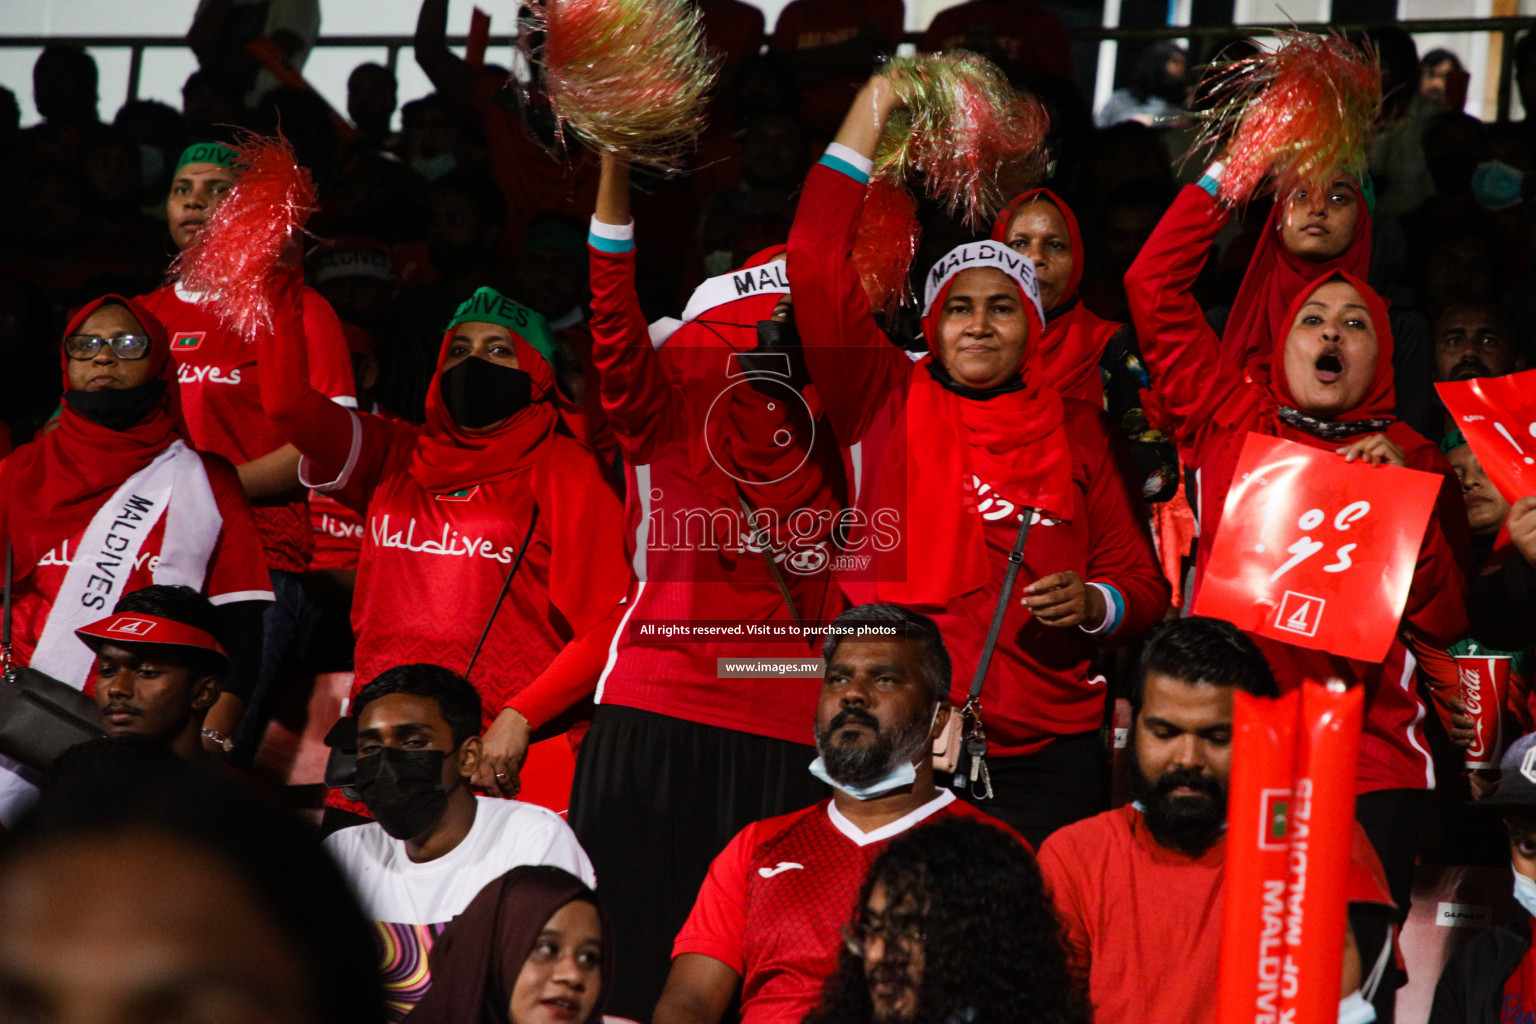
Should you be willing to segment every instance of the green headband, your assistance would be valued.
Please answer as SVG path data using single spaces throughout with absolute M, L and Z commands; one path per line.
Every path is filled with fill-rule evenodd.
M 190 145 L 183 151 L 175 168 L 178 172 L 186 165 L 194 163 L 211 163 L 229 169 L 235 168 L 240 157 L 237 150 L 216 142 L 204 142 Z
M 1453 429 L 1442 438 L 1439 447 L 1443 454 L 1448 454 L 1454 450 L 1467 444 L 1464 436 L 1460 429 Z
M 552 367 L 558 365 L 558 348 L 544 316 L 507 298 L 491 287 L 479 287 L 456 311 L 447 326 L 448 331 L 464 322 L 490 322 L 506 327 L 536 349 Z

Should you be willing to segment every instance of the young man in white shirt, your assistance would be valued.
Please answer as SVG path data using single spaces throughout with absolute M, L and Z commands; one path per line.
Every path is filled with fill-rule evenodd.
M 333 833 L 325 842 L 351 881 L 366 915 L 376 923 L 381 950 L 381 967 L 391 1019 L 400 1021 L 431 984 L 426 957 L 438 933 L 491 881 L 517 865 L 549 865 L 562 868 L 592 886 L 596 881 L 589 859 L 561 817 L 537 805 L 475 795 L 468 785 L 481 757 L 481 699 L 468 681 L 439 665 L 412 664 L 386 670 L 358 693 L 355 703 L 357 765 L 356 790 L 377 820 Z

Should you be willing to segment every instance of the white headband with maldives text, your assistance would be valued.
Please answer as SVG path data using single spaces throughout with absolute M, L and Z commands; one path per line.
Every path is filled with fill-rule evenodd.
M 1016 281 L 1026 299 L 1033 304 L 1041 323 L 1045 320 L 1040 300 L 1034 264 L 1030 258 L 994 241 L 981 241 L 964 244 L 953 249 L 935 264 L 927 276 L 923 316 L 927 317 L 931 312 L 934 304 L 952 279 L 963 271 L 984 268 L 997 269 Z

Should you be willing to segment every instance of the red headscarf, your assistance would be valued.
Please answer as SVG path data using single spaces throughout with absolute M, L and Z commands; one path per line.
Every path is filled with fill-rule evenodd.
M 1078 398 L 1102 407 L 1104 400 L 1099 364 L 1109 340 L 1123 325 L 1102 319 L 1083 306 L 1077 295 L 1083 272 L 1084 252 L 1078 221 L 1069 206 L 1049 189 L 1039 188 L 1021 194 L 1012 200 L 995 221 L 990 238 L 1005 243 L 1013 218 L 1024 206 L 1041 201 L 1048 202 L 1060 212 L 1068 230 L 1073 260 L 1070 276 L 1056 307 L 1047 313 L 1044 333 L 1039 347 L 1045 378 L 1063 398 Z
M 457 425 L 447 410 L 440 392 L 440 380 L 456 327 L 449 327 L 445 332 L 436 368 L 426 395 L 424 426 L 419 435 L 409 471 L 427 491 L 446 493 L 523 473 L 532 468 L 532 456 L 539 445 L 554 433 L 560 415 L 551 401 L 555 386 L 554 372 L 542 354 L 509 327 L 519 367 L 532 377 L 532 402 L 490 432 L 472 434 Z
M 84 529 L 104 501 L 131 476 L 146 467 L 184 432 L 179 423 L 179 391 L 166 330 L 159 320 L 134 301 L 115 294 L 104 296 L 81 307 L 70 320 L 64 336 L 78 332 L 88 318 L 102 306 L 114 302 L 127 308 L 151 339 L 147 381 L 165 381 L 165 391 L 141 420 L 125 430 L 115 430 L 91 421 L 63 403 L 58 428 L 7 456 L 0 474 L 0 528 L 14 548 L 14 577 L 21 580 L 47 551 Z M 69 391 L 68 356 L 60 348 L 64 389 Z
M 1316 277 L 1293 296 L 1280 319 L 1274 321 L 1272 329 L 1276 340 L 1271 344 L 1269 376 L 1269 388 L 1276 402 L 1283 406 L 1296 407 L 1284 370 L 1284 354 L 1289 332 L 1305 302 L 1324 285 L 1337 280 L 1352 285 L 1360 295 L 1369 312 L 1378 347 L 1374 376 L 1365 396 L 1356 407 L 1334 417 L 1333 422 L 1355 422 L 1369 420 L 1395 419 L 1395 392 L 1392 360 L 1394 341 L 1388 314 L 1388 304 L 1360 278 L 1348 272 L 1337 271 Z
M 1027 337 L 1019 377 L 1024 387 L 983 399 L 965 398 L 937 382 L 929 368 L 936 358 L 930 354 L 915 367 L 908 390 L 905 445 L 891 445 L 879 478 L 890 486 L 904 479 L 905 493 L 885 495 L 880 504 L 904 509 L 908 526 L 900 538 L 906 560 L 905 579 L 877 583 L 876 593 L 880 600 L 941 608 L 954 598 L 985 586 L 991 573 L 978 505 L 981 501 L 973 476 L 1012 505 L 1033 507 L 1053 517 L 1068 519 L 1073 511 L 1071 454 L 1064 428 L 1064 412 L 1060 396 L 1045 380 L 1039 343 L 1043 330 L 1036 305 L 1025 298 L 1021 285 L 1021 304 L 1027 315 Z M 923 321 L 924 336 L 936 347 L 941 312 L 954 279 L 940 288 Z
M 1270 212 L 1222 333 L 1221 350 L 1230 361 L 1247 371 L 1250 379 L 1261 384 L 1270 374 L 1268 363 L 1278 344 L 1282 346 L 1292 320 L 1287 315 L 1300 292 L 1312 292 L 1316 283 L 1339 271 L 1362 281 L 1367 277 L 1371 255 L 1372 224 L 1364 198 L 1356 187 L 1358 216 L 1352 242 L 1337 258 L 1315 263 L 1286 250 L 1280 232 L 1288 201 L 1277 199 Z M 1377 325 L 1378 336 L 1386 325 L 1384 316 Z
M 600 987 L 591 1016 L 574 1024 L 594 1024 L 601 1019 L 606 997 L 614 982 L 614 932 L 594 893 L 576 877 L 554 866 L 519 866 L 487 884 L 465 909 L 448 924 L 430 952 L 431 986 L 408 1018 L 417 1024 L 508 1024 L 508 1010 L 515 984 L 544 927 L 557 911 L 571 902 L 587 902 L 597 908 L 601 929 L 601 966 L 597 983 Z
M 1200 500 L 1206 517 L 1201 530 L 1206 537 L 1215 535 L 1217 523 L 1235 472 L 1243 442 L 1249 430 L 1332 451 L 1350 442 L 1350 437 L 1330 439 L 1283 420 L 1280 415 L 1281 407 L 1296 407 L 1284 374 L 1284 351 L 1291 326 L 1303 305 L 1318 288 L 1337 278 L 1356 288 L 1368 310 L 1377 339 L 1378 351 L 1373 378 L 1360 404 L 1329 422 L 1385 421 L 1381 431 L 1409 457 L 1411 466 L 1421 449 L 1435 450 L 1431 443 L 1395 417 L 1392 359 L 1394 341 L 1388 317 L 1388 304 L 1361 279 L 1345 272 L 1336 272 L 1316 278 L 1301 288 L 1270 327 L 1274 341 L 1270 355 L 1270 368 L 1264 391 L 1266 399 L 1255 415 L 1254 405 L 1236 405 L 1231 420 L 1220 422 L 1227 432 L 1227 442 L 1203 475 L 1205 491 Z M 1211 545 L 1201 545 L 1199 559 L 1202 573 Z

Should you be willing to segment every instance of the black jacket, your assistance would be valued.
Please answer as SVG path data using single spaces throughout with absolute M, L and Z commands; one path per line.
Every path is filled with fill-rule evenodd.
M 1531 915 L 1511 896 L 1496 911 L 1495 923 L 1460 949 L 1445 966 L 1436 989 L 1428 1024 L 1499 1024 L 1505 983 L 1518 967 L 1531 948 Z

